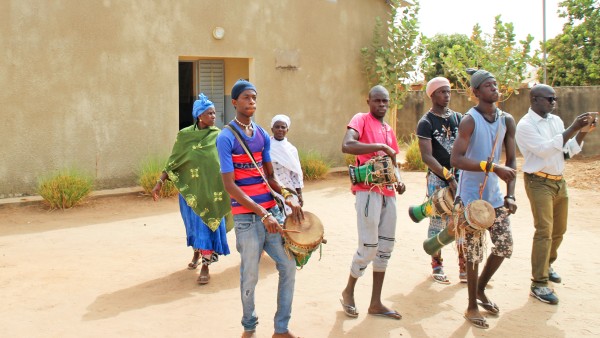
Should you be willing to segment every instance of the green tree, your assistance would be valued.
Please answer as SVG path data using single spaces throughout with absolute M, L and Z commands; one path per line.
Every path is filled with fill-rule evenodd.
M 563 28 L 563 32 L 546 43 L 547 56 L 547 73 L 549 85 L 558 86 L 569 86 L 600 85 L 600 0 L 567 0 L 560 3 L 559 16 L 568 19 Z M 543 68 L 539 69 L 538 77 L 543 79 Z
M 450 49 L 459 44 L 465 50 L 467 55 L 472 54 L 474 50 L 474 45 L 467 35 L 463 34 L 454 34 L 450 35 L 444 34 L 437 34 L 431 38 L 427 37 L 424 37 L 423 41 L 426 51 L 426 57 L 423 63 L 423 73 L 426 80 L 441 76 L 448 78 L 450 82 L 456 85 L 458 81 L 457 77 L 450 73 L 444 66 L 442 58 L 446 53 Z
M 424 49 L 421 43 L 421 37 L 418 20 L 419 2 L 414 0 L 414 5 L 402 8 L 399 0 L 389 0 L 390 8 L 388 19 L 385 26 L 380 18 L 376 18 L 372 41 L 370 46 L 362 48 L 363 65 L 369 87 L 379 83 L 387 88 L 390 94 L 390 103 L 392 108 L 389 115 L 390 124 L 395 131 L 396 127 L 396 111 L 402 107 L 411 80 L 415 79 L 416 75 L 420 70 L 420 62 L 419 58 L 423 53 Z
M 495 17 L 494 34 L 490 36 L 484 36 L 478 23 L 473 28 L 473 32 L 470 38 L 473 49 L 466 48 L 461 45 L 454 45 L 442 57 L 443 64 L 450 74 L 457 79 L 457 89 L 462 89 L 472 98 L 470 89 L 470 77 L 466 72 L 466 68 L 484 69 L 494 74 L 499 84 L 499 90 L 503 97 L 503 101 L 509 98 L 513 93 L 518 94 L 518 90 L 526 74 L 527 65 L 533 58 L 529 55 L 530 47 L 533 37 L 529 34 L 526 39 L 520 41 L 518 46 L 515 37 L 513 23 L 503 23 L 500 15 Z

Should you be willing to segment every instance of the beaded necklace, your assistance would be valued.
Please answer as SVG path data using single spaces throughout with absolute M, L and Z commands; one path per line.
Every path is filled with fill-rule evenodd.
M 251 120 L 249 124 L 245 124 L 241 122 L 237 119 L 237 117 L 234 118 L 234 119 L 240 126 L 244 127 L 246 131 L 248 131 L 252 129 L 252 123 Z

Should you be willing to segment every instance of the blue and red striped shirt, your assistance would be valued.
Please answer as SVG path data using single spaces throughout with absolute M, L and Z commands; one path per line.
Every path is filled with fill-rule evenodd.
M 216 142 L 221 166 L 221 173 L 226 173 L 233 172 L 236 185 L 256 203 L 267 209 L 274 207 L 276 204 L 266 184 L 258 171 L 230 129 L 224 128 L 219 135 Z M 250 137 L 246 136 L 242 130 L 234 123 L 232 123 L 233 127 L 240 131 L 241 135 L 245 140 L 258 166 L 262 171 L 263 163 L 271 162 L 270 153 L 270 139 L 267 133 L 258 125 L 252 122 L 255 133 Z M 232 196 L 231 201 L 232 210 L 233 214 L 254 213 L 239 203 Z

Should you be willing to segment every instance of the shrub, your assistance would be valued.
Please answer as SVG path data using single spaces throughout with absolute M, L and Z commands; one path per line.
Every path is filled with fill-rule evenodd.
M 326 163 L 322 156 L 318 152 L 314 151 L 310 151 L 308 152 L 300 152 L 299 157 L 300 157 L 301 167 L 303 172 L 303 176 L 305 180 L 315 180 L 324 178 L 327 174 L 330 168 L 330 164 Z
M 410 139 L 406 144 L 406 153 L 405 158 L 406 160 L 405 169 L 409 170 L 413 170 L 422 171 L 426 170 L 427 168 L 425 164 L 422 160 L 420 151 L 419 146 L 419 142 L 418 138 L 415 134 L 411 134 Z
M 156 184 L 158 179 L 162 173 L 167 159 L 154 156 L 145 159 L 140 166 L 137 175 L 139 184 L 143 189 L 145 193 L 150 195 L 152 190 Z M 160 193 L 160 197 L 169 197 L 177 195 L 178 191 L 171 180 L 166 180 L 161 189 Z
M 357 164 L 356 163 L 356 155 L 350 154 L 344 154 L 344 162 L 346 166 L 353 165 Z
M 89 176 L 77 170 L 71 168 L 62 170 L 53 175 L 44 177 L 38 179 L 37 193 L 41 196 L 51 209 L 66 209 L 71 208 L 79 204 L 92 192 L 93 186 L 93 179 Z

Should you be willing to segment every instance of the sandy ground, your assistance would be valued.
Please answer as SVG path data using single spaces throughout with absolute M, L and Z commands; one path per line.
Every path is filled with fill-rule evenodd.
M 186 270 L 193 251 L 185 246 L 185 233 L 175 198 L 154 203 L 148 196 L 130 195 L 96 198 L 73 210 L 49 212 L 39 205 L 0 206 L 0 337 L 238 337 L 241 332 L 241 305 L 239 293 L 239 256 L 235 250 L 235 239 L 233 231 L 227 235 L 233 253 L 211 266 L 211 283 L 203 286 L 195 284 L 199 271 Z M 317 214 L 324 223 L 328 244 L 324 245 L 322 259 L 314 254 L 307 266 L 297 273 L 291 330 L 304 337 L 573 337 L 600 335 L 600 304 L 597 290 L 600 268 L 596 254 L 600 231 L 597 226 L 599 191 L 572 188 L 568 232 L 562 245 L 556 268 L 563 278 L 563 283 L 554 286 L 560 298 L 559 306 L 546 305 L 529 296 L 531 238 L 533 233 L 532 218 L 520 174 L 517 185 L 518 213 L 512 217 L 515 246 L 514 256 L 502 265 L 489 286 L 488 296 L 502 308 L 500 317 L 487 316 L 490 330 L 472 328 L 462 317 L 467 301 L 466 285 L 458 283 L 458 269 L 453 248 L 445 248 L 446 270 L 453 284 L 443 285 L 432 282 L 428 257 L 422 248 L 428 222 L 412 223 L 407 214 L 407 206 L 422 203 L 424 194 L 424 172 L 403 173 L 409 191 L 398 199 L 397 243 L 387 273 L 383 291 L 384 302 L 402 313 L 403 319 L 398 321 L 366 315 L 371 289 L 371 270 L 358 282 L 356 296 L 359 318 L 351 319 L 344 315 L 338 300 L 348 276 L 350 261 L 356 245 L 354 198 L 349 191 L 349 177 L 339 174 L 331 175 L 324 181 L 308 183 L 305 189 L 305 209 Z M 273 331 L 273 318 L 276 303 L 277 273 L 272 260 L 266 256 L 261 265 L 256 304 L 260 320 L 257 337 L 270 337 Z

